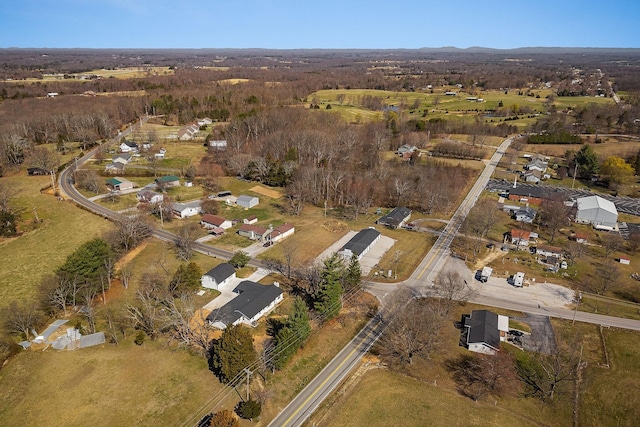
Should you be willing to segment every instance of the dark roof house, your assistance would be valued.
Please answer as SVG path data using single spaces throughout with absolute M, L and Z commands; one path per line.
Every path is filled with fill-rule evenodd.
M 223 306 L 213 311 L 207 316 L 207 320 L 216 327 L 223 329 L 230 325 L 244 323 L 254 327 L 258 319 L 273 309 L 283 298 L 283 292 L 277 284 L 269 285 L 263 285 L 248 280 L 244 280 L 232 291 L 238 295 Z
M 396 207 L 390 212 L 386 215 L 377 220 L 377 223 L 392 228 L 396 228 L 400 227 L 407 221 L 408 221 L 411 215 L 411 210 L 405 207 Z
M 505 322 L 499 322 L 499 317 L 506 317 L 487 310 L 473 310 L 469 316 L 464 318 L 464 326 L 466 329 L 466 342 L 467 348 L 471 351 L 489 354 L 494 354 L 500 350 L 501 333 L 501 329 L 505 329 L 505 325 L 498 325 Z M 508 318 L 506 318 L 506 328 L 508 332 Z

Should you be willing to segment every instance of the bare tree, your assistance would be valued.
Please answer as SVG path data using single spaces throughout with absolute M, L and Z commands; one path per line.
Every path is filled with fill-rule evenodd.
M 462 278 L 458 272 L 449 270 L 445 272 L 441 272 L 436 278 L 434 282 L 433 292 L 434 296 L 440 300 L 444 308 L 444 316 L 448 315 L 451 309 L 458 304 L 464 304 L 475 296 L 477 295 L 477 290 L 473 288 Z
M 563 198 L 560 196 L 556 196 L 550 199 L 545 199 L 541 205 L 541 214 L 540 219 L 542 223 L 549 231 L 551 235 L 550 241 L 553 241 L 557 232 L 563 227 L 569 225 L 569 207 L 565 205 Z
M 75 172 L 75 178 L 77 185 L 84 189 L 92 192 L 98 194 L 102 188 L 101 182 L 95 170 L 91 169 L 80 169 Z
M 10 205 L 10 201 L 14 196 L 18 194 L 18 192 L 16 188 L 3 181 L 0 181 L 0 211 L 6 211 L 11 212 L 12 210 Z
M 560 346 L 556 345 L 549 353 L 538 352 L 533 354 L 531 358 L 520 361 L 517 366 L 518 373 L 523 381 L 528 390 L 527 394 L 538 397 L 543 400 L 553 400 L 559 389 L 562 384 L 573 381 L 579 359 L 579 345 L 570 345 Z
M 81 297 L 83 304 L 81 312 L 85 317 L 88 323 L 91 333 L 96 333 L 96 313 L 95 304 L 94 300 L 96 296 L 96 290 L 91 286 L 83 286 L 81 293 Z
M 119 273 L 122 283 L 125 289 L 128 289 L 129 283 L 132 276 L 132 269 L 127 265 L 125 265 L 120 268 Z
M 115 221 L 117 229 L 108 235 L 107 239 L 116 252 L 126 252 L 135 247 L 152 234 L 152 229 L 146 217 L 139 215 L 132 216 L 124 216 Z
M 194 250 L 193 249 L 193 244 L 199 230 L 199 227 L 195 224 L 188 224 L 183 226 L 179 229 L 174 242 L 176 253 L 179 259 L 184 261 L 188 261 L 192 258 Z
M 483 355 L 475 353 L 467 353 L 459 355 L 457 358 L 446 361 L 445 365 L 448 371 L 450 371 L 460 393 L 476 401 L 488 393 L 495 395 L 500 395 L 507 390 L 517 377 L 515 372 L 515 368 L 512 357 L 509 353 L 503 352 L 499 352 L 494 355 Z
M 160 304 L 150 289 L 146 288 L 138 291 L 136 295 L 136 303 L 132 304 L 127 304 L 126 308 L 127 314 L 133 327 L 143 331 L 150 337 L 155 338 L 164 328 L 165 315 L 164 314 L 165 307 Z
M 416 357 L 428 359 L 432 351 L 436 349 L 441 340 L 440 333 L 445 319 L 439 305 L 428 299 L 412 299 L 406 305 L 402 306 L 389 316 L 388 325 L 376 346 L 376 351 L 389 363 L 402 366 L 411 365 Z
M 602 295 L 608 290 L 610 290 L 619 284 L 621 273 L 617 264 L 613 259 L 607 258 L 596 267 L 596 271 L 594 275 L 588 279 L 589 287 L 595 292 Z
M 42 319 L 42 313 L 32 304 L 19 305 L 17 302 L 13 301 L 4 312 L 4 325 L 8 333 L 20 334 L 28 340 L 30 335 L 31 330 L 39 326 Z
M 25 158 L 25 163 L 30 167 L 36 167 L 41 168 L 47 171 L 52 171 L 58 168 L 60 164 L 60 156 L 56 152 L 40 146 L 35 146 L 29 153 L 26 159 Z
M 494 201 L 487 199 L 480 199 L 470 211 L 465 221 L 464 229 L 471 234 L 475 239 L 474 252 L 474 260 L 479 252 L 482 245 L 482 239 L 485 238 L 498 221 L 497 211 L 497 207 Z
M 66 275 L 52 275 L 44 277 L 40 286 L 41 303 L 46 311 L 53 314 L 62 311 L 65 318 L 67 314 L 66 306 L 67 308 L 68 300 L 74 289 L 74 285 L 71 278 Z
M 574 241 L 570 241 L 566 247 L 569 257 L 572 263 L 574 263 L 585 255 L 586 251 L 586 246 L 583 244 Z
M 183 346 L 196 348 L 204 356 L 210 347 L 212 328 L 203 311 L 199 309 L 191 296 L 186 295 L 179 299 L 172 299 L 166 303 L 167 310 L 166 312 L 167 316 L 166 323 L 169 330 L 170 339 L 176 341 Z
M 602 245 L 605 251 L 604 257 L 607 258 L 617 251 L 621 249 L 624 245 L 624 240 L 620 234 L 613 232 L 609 233 L 605 233 L 601 238 Z

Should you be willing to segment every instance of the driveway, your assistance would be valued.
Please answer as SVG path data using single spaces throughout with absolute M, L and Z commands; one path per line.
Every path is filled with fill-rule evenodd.
M 261 279 L 269 274 L 268 270 L 259 267 L 253 274 L 245 278 L 236 278 L 231 280 L 220 289 L 221 294 L 203 307 L 203 310 L 210 311 L 221 307 L 237 296 L 233 291 L 238 284 L 243 281 L 246 280 L 257 282 Z
M 515 320 L 530 325 L 531 329 L 531 334 L 526 334 L 521 337 L 522 345 L 523 348 L 528 351 L 550 354 L 555 348 L 556 344 L 554 331 L 550 321 L 550 316 L 531 314 L 528 313 L 525 317 L 512 318 Z

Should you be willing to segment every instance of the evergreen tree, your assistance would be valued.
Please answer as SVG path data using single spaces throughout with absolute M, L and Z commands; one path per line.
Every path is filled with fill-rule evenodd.
M 586 144 L 575 154 L 574 160 L 578 166 L 578 174 L 581 178 L 589 179 L 598 172 L 599 167 L 599 163 L 598 158 L 596 154 L 591 145 Z
M 361 279 L 362 273 L 359 261 L 357 255 L 353 254 L 348 265 L 346 273 L 344 280 L 344 286 L 345 290 L 349 290 L 355 288 L 359 288 L 361 285 Z
M 299 337 L 299 342 L 301 346 L 311 333 L 311 326 L 309 320 L 309 316 L 308 309 L 304 301 L 299 297 L 295 297 L 291 313 L 288 318 L 287 322 L 287 326 L 293 330 Z
M 293 355 L 304 343 L 308 337 L 311 331 L 307 306 L 301 298 L 296 297 L 287 320 L 284 322 L 273 320 L 270 323 L 270 334 L 273 338 L 274 350 L 274 357 L 272 361 L 272 366 L 276 369 L 282 369 Z
M 240 325 L 231 325 L 225 329 L 219 340 L 214 340 L 210 350 L 210 366 L 215 375 L 224 383 L 228 383 L 247 366 L 254 362 L 257 357 L 253 344 L 253 339 L 249 330 Z
M 324 261 L 324 268 L 321 274 L 321 281 L 319 289 L 315 297 L 314 308 L 316 311 L 325 315 L 325 321 L 334 317 L 339 313 L 341 306 L 340 299 L 343 293 L 343 289 L 341 283 L 341 279 L 343 274 L 344 268 L 342 260 L 338 254 L 334 253 L 333 255 Z
M 261 404 L 253 399 L 248 400 L 239 402 L 236 408 L 236 412 L 241 418 L 252 420 L 260 415 L 261 411 Z
M 99 238 L 95 238 L 81 245 L 76 251 L 69 255 L 62 266 L 58 268 L 56 273 L 61 276 L 64 276 L 76 279 L 80 282 L 84 282 L 96 286 L 99 282 L 100 275 L 106 274 L 105 260 L 114 256 L 111 249 L 105 240 Z
M 176 297 L 184 293 L 195 292 L 200 286 L 200 281 L 202 274 L 200 267 L 195 262 L 191 262 L 187 264 L 180 264 L 169 285 L 169 289 L 172 295 Z
M 0 236 L 7 237 L 14 236 L 17 232 L 17 216 L 9 210 L 0 210 Z

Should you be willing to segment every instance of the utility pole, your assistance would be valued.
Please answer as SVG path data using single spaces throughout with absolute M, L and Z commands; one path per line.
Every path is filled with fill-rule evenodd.
M 159 204 L 160 211 L 161 227 L 163 227 L 163 210 L 162 203 Z
M 55 172 L 52 170 L 51 169 L 50 176 L 51 174 L 52 186 L 54 197 L 56 194 L 55 177 Z
M 398 250 L 396 250 L 395 253 L 395 272 L 394 279 L 397 279 L 398 264 L 400 251 Z
M 247 375 L 247 382 L 246 397 L 247 402 L 249 399 L 249 388 L 250 382 L 249 380 L 252 373 L 248 368 L 244 368 L 244 370 Z
M 576 162 L 574 170 L 572 185 L 572 189 L 574 188 L 575 180 L 575 179 L 577 172 L 578 163 Z

